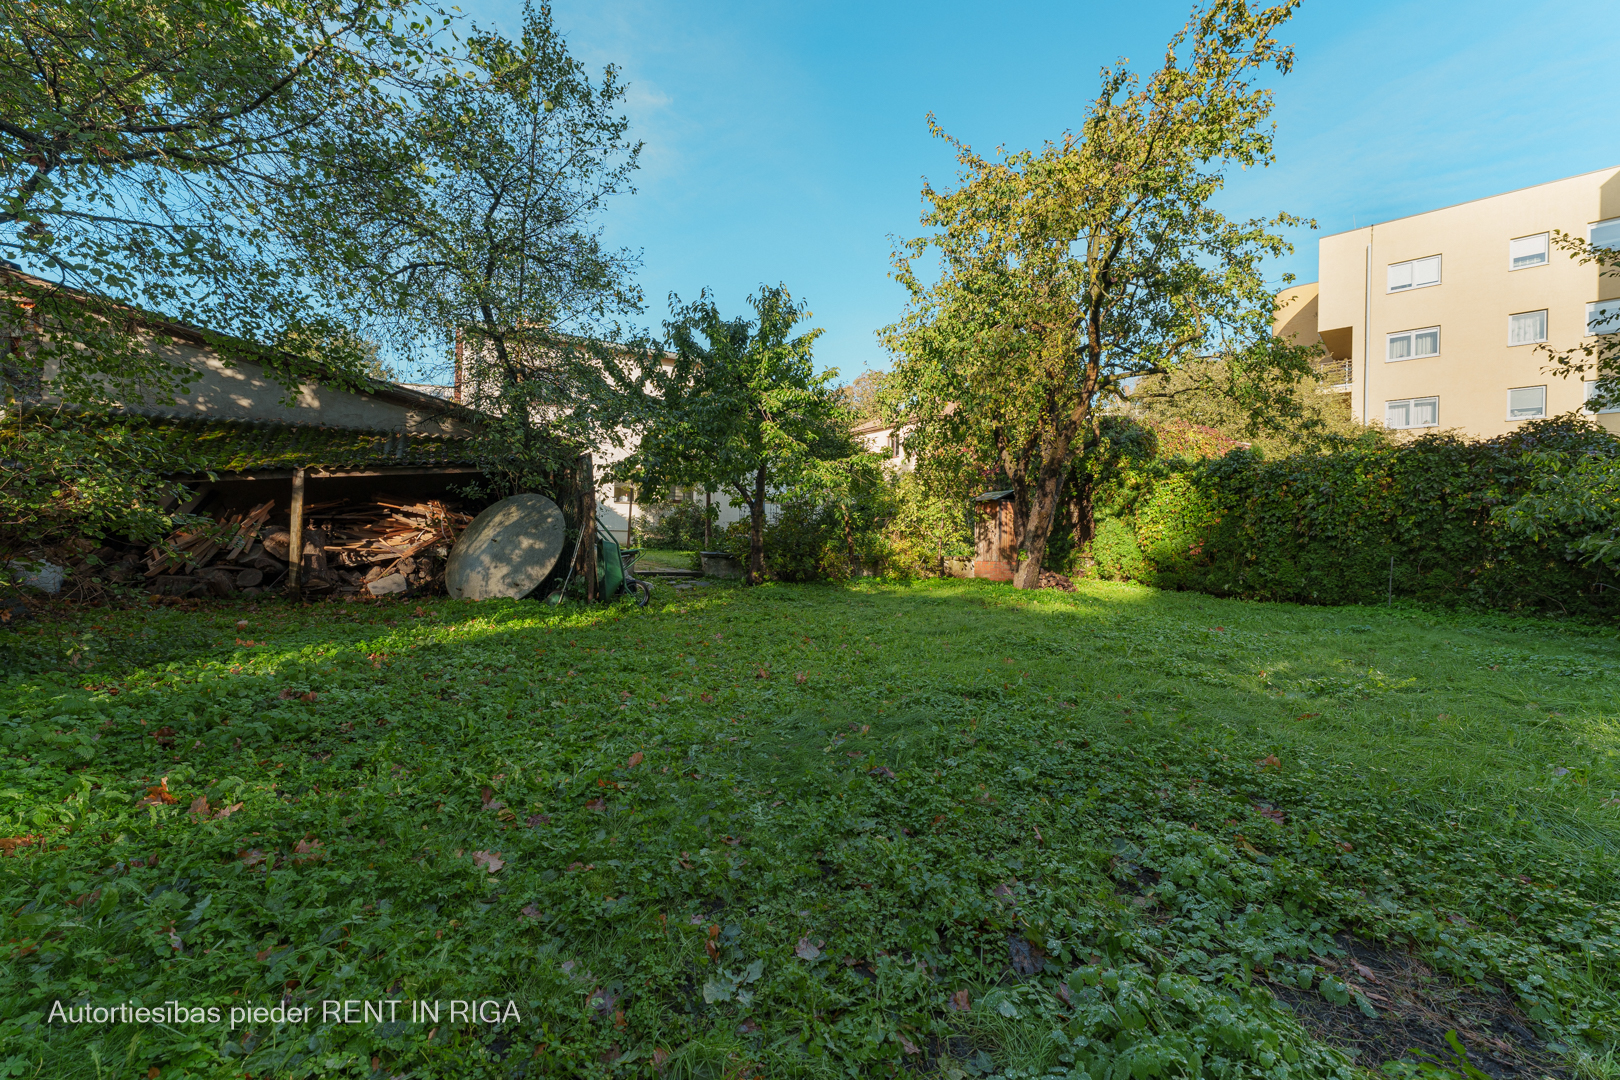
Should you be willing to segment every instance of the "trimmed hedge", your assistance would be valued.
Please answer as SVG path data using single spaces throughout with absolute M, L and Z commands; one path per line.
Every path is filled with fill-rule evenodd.
M 1267 459 L 1243 449 L 1210 460 L 1161 459 L 1153 464 L 1121 518 L 1132 527 L 1143 569 L 1125 575 L 1148 584 L 1247 598 L 1329 604 L 1382 602 L 1393 585 L 1394 594 L 1430 602 L 1472 602 L 1507 608 L 1531 608 L 1589 615 L 1620 612 L 1620 580 L 1602 566 L 1587 566 L 1567 552 L 1577 537 L 1553 533 L 1532 541 L 1510 533 L 1494 512 L 1525 494 L 1540 473 L 1581 455 L 1620 456 L 1620 441 L 1590 421 L 1569 417 L 1525 424 L 1512 435 L 1478 442 L 1440 433 L 1400 442 L 1370 438 L 1326 454 Z M 1094 548 L 1099 568 L 1124 570 L 1133 561 L 1123 538 L 1107 533 L 1105 522 Z

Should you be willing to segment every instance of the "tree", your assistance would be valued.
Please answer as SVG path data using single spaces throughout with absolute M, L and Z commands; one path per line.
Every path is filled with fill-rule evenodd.
M 645 498 L 651 501 L 673 486 L 715 484 L 750 509 L 750 543 L 746 582 L 763 582 L 766 500 L 823 489 L 843 494 L 855 479 L 849 459 L 863 457 L 849 432 L 849 419 L 832 384 L 836 371 L 815 374 L 811 351 L 819 329 L 793 336 L 794 327 L 810 314 L 781 287 L 763 287 L 749 300 L 756 318 L 723 318 L 706 290 L 691 306 L 676 306 L 665 330 L 675 359 L 670 367 L 650 363 L 644 371 L 650 406 L 639 446 L 625 465 L 638 479 Z
M 1538 350 L 1547 354 L 1550 362 L 1546 371 L 1564 378 L 1577 378 L 1594 383 L 1587 392 L 1585 409 L 1594 413 L 1620 409 L 1620 304 L 1610 300 L 1597 306 L 1589 317 L 1586 336 L 1580 345 L 1566 350 L 1555 350 L 1546 345 L 1538 346 Z M 1554 246 L 1566 252 L 1581 264 L 1592 263 L 1597 266 L 1600 277 L 1620 277 L 1620 247 L 1596 243 L 1555 229 L 1552 239 Z
M 153 355 L 147 310 L 241 339 L 266 343 L 342 341 L 344 288 L 362 262 L 358 238 L 345 224 L 344 203 L 362 189 L 373 202 L 408 200 L 409 159 L 399 136 L 408 101 L 422 88 L 457 79 L 460 69 L 436 44 L 449 18 L 406 0 L 17 0 L 0 11 L 0 252 L 35 275 L 7 281 L 8 323 L 33 326 L 38 346 L 8 357 L 10 393 L 28 395 L 51 361 L 53 393 L 81 407 L 183 388 L 192 373 Z M 319 355 L 329 372 L 362 374 L 354 350 L 337 349 Z M 227 360 L 236 342 L 223 336 L 218 342 Z
M 1215 0 L 1170 41 L 1162 66 L 1143 83 L 1122 64 L 1103 72 L 1103 86 L 1077 134 L 992 162 L 930 123 L 957 151 L 962 183 L 954 192 L 925 187 L 923 224 L 936 232 L 904 244 L 894 257 L 895 276 L 910 292 L 907 313 L 881 337 L 897 358 L 886 408 L 914 424 L 906 446 L 925 468 L 959 483 L 1002 477 L 1013 490 L 1024 558 L 1014 581 L 1021 588 L 1037 587 L 1046 547 L 1073 463 L 1099 442 L 1099 408 L 1123 397 L 1127 379 L 1169 371 L 1198 357 L 1227 356 L 1240 372 L 1284 366 L 1303 374 L 1307 364 L 1301 351 L 1271 345 L 1273 298 L 1260 270 L 1263 258 L 1290 250 L 1270 229 L 1297 219 L 1230 221 L 1210 207 L 1228 167 L 1264 165 L 1272 159 L 1269 91 L 1253 85 L 1260 68 L 1289 71 L 1293 53 L 1269 35 L 1291 15 L 1293 2 L 1252 11 L 1244 0 Z M 921 275 L 935 257 L 941 270 L 932 284 Z
M 1288 366 L 1269 364 L 1264 371 L 1236 371 L 1222 359 L 1192 361 L 1166 373 L 1145 377 L 1130 392 L 1127 412 L 1133 417 L 1161 425 L 1178 422 L 1212 429 L 1229 439 L 1246 442 L 1269 454 L 1307 452 L 1334 444 L 1337 440 L 1360 438 L 1368 433 L 1349 410 L 1348 395 L 1335 393 L 1315 373 L 1299 376 Z
M 629 140 L 621 107 L 624 89 L 611 65 L 594 82 L 553 26 L 549 8 L 525 6 L 522 35 L 514 41 L 478 31 L 468 38 L 468 55 L 487 78 L 447 83 L 424 95 L 412 130 L 423 177 L 421 200 L 402 216 L 382 205 L 370 225 L 381 308 L 401 310 L 400 341 L 434 331 L 453 332 L 461 399 L 487 416 L 478 441 L 488 471 L 502 475 L 509 490 L 537 487 L 579 450 L 617 439 L 627 404 L 635 401 L 633 372 L 641 346 L 620 328 L 619 319 L 640 311 L 640 295 L 631 280 L 633 255 L 603 245 L 599 217 L 611 195 L 629 191 L 641 144 Z
M 889 374 L 885 371 L 865 371 L 850 382 L 837 389 L 845 406 L 858 421 L 875 420 L 882 417 L 881 395 L 889 383 Z

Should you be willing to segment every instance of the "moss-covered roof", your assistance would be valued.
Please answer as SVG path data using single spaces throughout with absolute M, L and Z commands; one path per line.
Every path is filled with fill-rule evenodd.
M 476 464 L 471 439 L 414 433 L 393 433 L 308 426 L 225 421 L 159 420 L 152 422 L 176 471 L 250 472 L 302 467 L 341 470 L 410 466 L 462 466 Z

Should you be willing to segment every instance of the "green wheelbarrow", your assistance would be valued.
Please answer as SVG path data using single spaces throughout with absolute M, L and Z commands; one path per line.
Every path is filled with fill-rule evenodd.
M 641 554 L 640 549 L 622 549 L 598 516 L 597 520 L 598 568 L 599 595 L 606 601 L 622 596 L 632 596 L 639 607 L 645 607 L 650 599 L 651 583 L 634 576 L 634 565 Z M 561 586 L 547 597 L 547 602 L 555 606 L 562 601 L 573 576 L 577 560 L 571 560 L 568 571 Z

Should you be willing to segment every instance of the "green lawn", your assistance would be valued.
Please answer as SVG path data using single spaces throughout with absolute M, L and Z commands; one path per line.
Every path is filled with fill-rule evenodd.
M 1315 1077 L 1422 1071 L 1395 1060 L 1414 1047 L 1444 1057 L 1446 1028 L 1491 1077 L 1567 1074 L 1613 1080 L 1617 1013 L 1620 653 L 1612 630 L 1498 616 L 1253 604 L 1104 584 L 1027 595 L 987 582 L 658 590 L 647 610 L 450 601 L 97 610 L 0 634 L 0 834 L 15 853 L 0 864 L 0 1077 L 874 1076 Z M 166 1003 L 207 1011 L 138 1021 L 76 1010 Z M 310 1008 L 307 1017 L 231 1021 L 232 1008 Z

